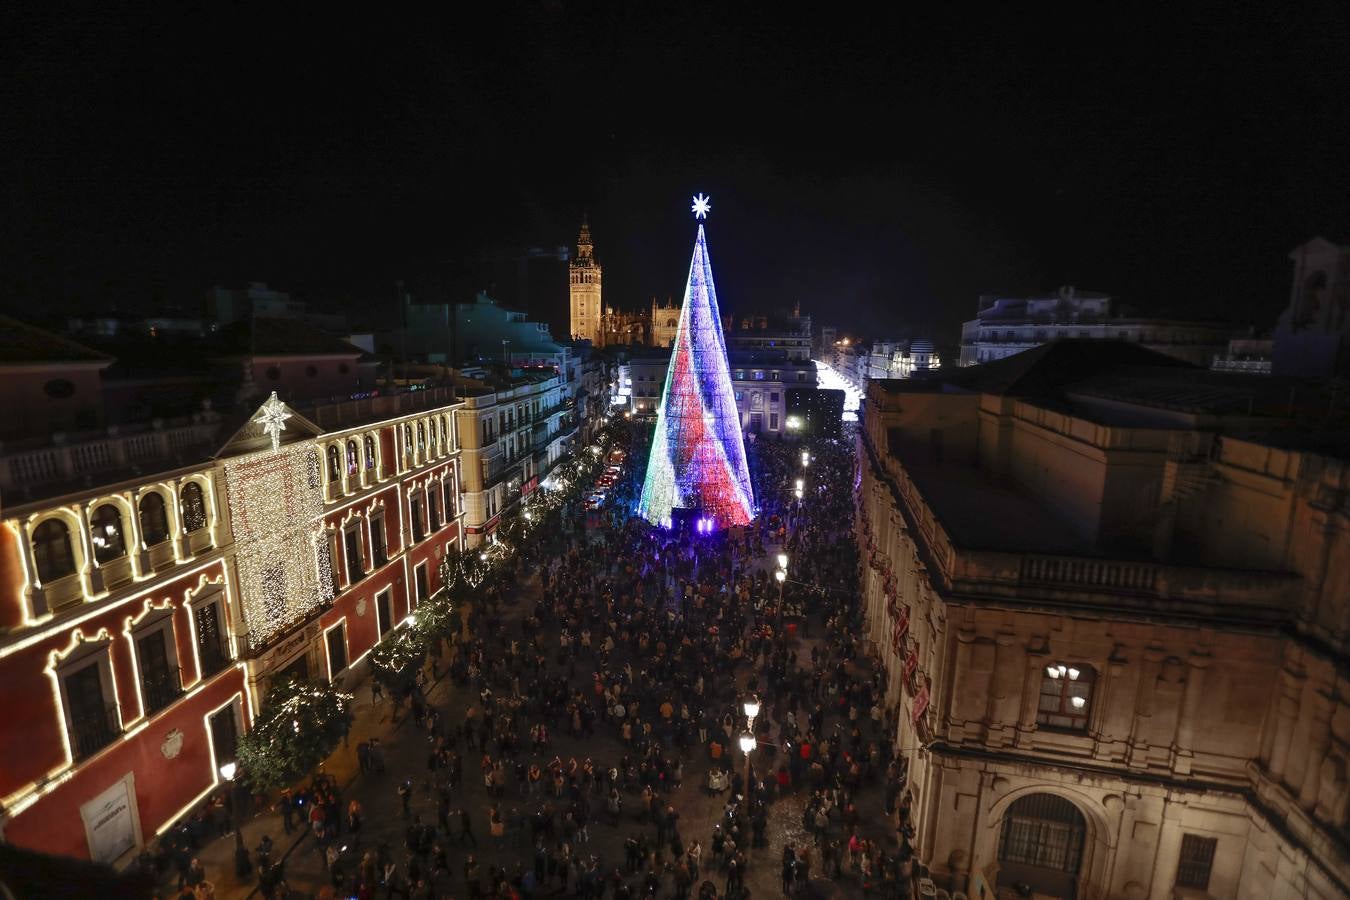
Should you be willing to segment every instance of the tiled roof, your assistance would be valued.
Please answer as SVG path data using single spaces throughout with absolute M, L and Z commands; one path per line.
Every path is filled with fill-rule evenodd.
M 7 316 L 0 315 L 0 365 L 8 364 L 15 365 L 39 363 L 99 362 L 112 363 L 112 358 L 74 341 L 56 334 L 27 324 Z

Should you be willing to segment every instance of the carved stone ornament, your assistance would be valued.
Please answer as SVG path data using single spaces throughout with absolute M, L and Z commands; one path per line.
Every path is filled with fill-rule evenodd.
M 358 616 L 362 617 L 366 614 L 367 604 L 366 598 L 362 597 L 358 599 L 356 606 L 356 612 Z
M 180 753 L 182 748 L 184 737 L 180 729 L 173 729 L 167 733 L 161 745 L 160 749 L 163 756 L 167 759 L 175 759 Z

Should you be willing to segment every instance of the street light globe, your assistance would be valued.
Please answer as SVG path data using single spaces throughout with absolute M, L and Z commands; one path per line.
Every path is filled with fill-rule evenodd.
M 781 569 L 786 569 L 789 561 L 787 554 L 783 553 L 777 554 L 777 560 L 778 564 Z
M 232 761 L 220 766 L 219 770 L 222 777 L 225 781 L 232 781 L 236 775 L 237 769 L 237 764 Z
M 743 702 L 743 709 L 748 719 L 754 719 L 758 715 L 760 708 L 760 704 L 756 698 L 752 697 Z
M 795 490 L 801 491 L 804 487 L 804 479 L 799 478 L 795 480 Z
M 795 498 L 799 500 L 803 498 L 804 494 L 802 489 L 799 488 L 794 491 Z
M 786 572 L 782 570 L 777 570 L 775 573 L 775 578 L 780 584 L 784 582 L 786 578 Z
M 739 745 L 743 752 L 748 755 L 756 746 L 757 742 L 753 735 L 746 734 L 739 737 Z

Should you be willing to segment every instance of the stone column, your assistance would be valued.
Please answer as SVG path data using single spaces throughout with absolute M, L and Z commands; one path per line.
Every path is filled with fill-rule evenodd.
M 1048 656 L 1040 653 L 1028 652 L 1021 694 L 1021 702 L 1014 745 L 1027 750 L 1031 747 L 1036 728 L 1041 683 L 1044 676 L 1044 668 L 1047 664 Z
M 1310 724 L 1306 746 L 1306 760 L 1303 771 L 1299 800 L 1300 805 L 1311 813 L 1316 807 L 1320 792 L 1321 765 L 1326 753 L 1330 738 L 1330 721 L 1332 710 L 1332 701 L 1322 690 L 1313 690 L 1310 699 Z
M 1303 689 L 1304 675 L 1285 668 L 1281 674 L 1273 727 L 1274 736 L 1268 764 L 1268 769 L 1272 777 L 1278 781 L 1282 780 L 1289 758 L 1290 747 L 1294 728 L 1300 708 Z
M 973 629 L 961 628 L 956 631 L 955 659 L 952 664 L 953 676 L 951 680 L 952 691 L 948 708 L 951 721 L 949 732 L 951 740 L 956 743 L 962 742 L 966 736 L 968 716 L 962 694 L 967 688 L 965 675 L 970 671 L 972 645 L 977 636 Z
M 1150 647 L 1143 650 L 1140 677 L 1127 755 L 1127 763 L 1132 767 L 1141 768 L 1147 766 L 1149 745 L 1146 733 L 1153 713 L 1157 679 L 1160 665 L 1164 655 L 1162 648 Z
M 1178 774 L 1191 774 L 1193 761 L 1193 743 L 1202 701 L 1204 684 L 1204 674 L 1211 661 L 1210 656 L 1206 654 L 1192 653 L 1189 658 L 1189 667 L 1178 718 L 1173 754 L 1173 770 Z
M 1154 864 L 1149 894 L 1150 900 L 1171 900 L 1173 895 L 1172 891 L 1178 864 L 1182 837 L 1181 824 L 1177 816 L 1180 811 L 1176 803 L 1168 801 L 1164 803 L 1163 816 L 1154 857 Z
M 15 537 L 21 544 L 19 552 L 24 564 L 29 596 L 29 615 L 35 619 L 50 612 L 45 593 L 45 585 L 40 585 L 32 548 L 31 531 L 29 525 L 23 525 L 15 531 Z
M 993 746 L 1012 746 L 1015 738 L 1014 726 L 1021 685 L 1015 676 L 1025 668 L 1019 664 L 1024 653 L 1023 648 L 1016 643 L 1016 635 L 1000 631 L 995 636 L 995 661 L 990 680 L 987 718 L 990 724 L 989 744 Z

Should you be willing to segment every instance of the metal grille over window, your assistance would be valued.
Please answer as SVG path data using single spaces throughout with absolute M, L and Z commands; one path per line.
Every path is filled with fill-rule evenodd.
M 1005 815 L 999 860 L 1076 874 L 1080 864 L 1086 828 L 1084 819 L 1071 802 L 1051 794 L 1033 794 L 1014 801 Z
M 201 677 L 205 678 L 223 669 L 229 660 L 224 634 L 221 626 L 217 604 L 211 603 L 195 609 L 195 620 L 199 659 L 201 667 Z
M 1188 834 L 1183 834 L 1176 882 L 1176 886 L 1208 890 L 1212 866 L 1217 844 L 1217 839 Z

